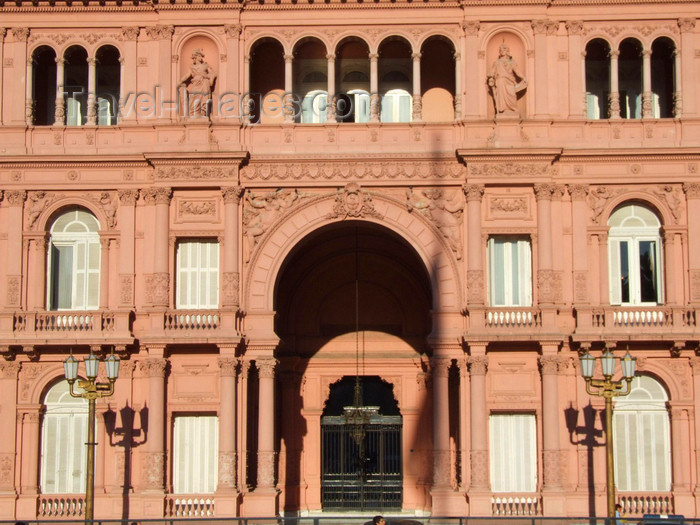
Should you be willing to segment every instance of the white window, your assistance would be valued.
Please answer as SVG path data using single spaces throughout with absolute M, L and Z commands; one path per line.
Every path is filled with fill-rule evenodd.
M 400 89 L 389 90 L 382 98 L 381 107 L 381 122 L 410 122 L 412 118 L 412 96 L 406 90 Z
M 68 96 L 66 99 L 66 126 L 78 126 L 82 125 L 81 103 L 78 99 L 73 96 Z
M 327 109 L 328 99 L 326 91 L 315 90 L 306 94 L 302 102 L 302 108 L 301 123 L 325 123 L 327 119 Z
M 369 122 L 370 114 L 370 98 L 368 92 L 360 89 L 356 89 L 347 91 L 347 94 L 339 94 L 336 106 L 336 112 L 340 121 L 345 122 Z
M 532 302 L 531 255 L 530 241 L 522 238 L 506 237 L 491 237 L 488 241 L 489 281 L 489 297 L 491 306 L 531 306 Z
M 177 294 L 176 307 L 180 309 L 217 309 L 219 304 L 219 246 L 216 241 L 202 241 L 179 242 L 177 252 Z
M 660 222 L 657 216 L 647 207 L 637 204 L 621 206 L 612 213 L 608 222 L 610 227 L 609 236 L 610 304 L 615 305 L 648 305 L 663 303 L 662 284 Z
M 70 397 L 68 381 L 61 381 L 53 386 L 47 393 L 44 400 L 45 412 L 42 421 L 41 438 L 40 483 L 41 492 L 45 494 L 81 493 L 85 491 L 86 450 L 88 415 L 88 402 L 84 399 Z
M 175 494 L 211 494 L 216 490 L 218 475 L 218 417 L 208 415 L 197 415 L 195 416 L 178 416 L 174 417 L 173 442 L 173 488 Z
M 671 461 L 670 428 L 667 406 L 668 396 L 663 386 L 653 378 L 648 376 L 638 376 L 633 379 L 630 394 L 617 400 L 613 416 L 613 423 L 616 485 L 620 491 L 671 491 Z
M 111 125 L 113 112 L 112 107 L 112 99 L 106 98 L 98 97 L 98 104 L 97 102 L 98 110 L 98 125 Z
M 535 492 L 537 485 L 537 459 L 536 422 L 534 414 L 492 414 L 489 419 L 490 447 L 490 471 L 491 487 L 493 492 Z
M 50 310 L 87 310 L 99 308 L 100 268 L 100 255 L 99 224 L 96 218 L 88 212 L 80 209 L 73 209 L 59 216 L 54 222 L 51 228 L 51 237 L 48 255 L 49 281 L 47 302 Z

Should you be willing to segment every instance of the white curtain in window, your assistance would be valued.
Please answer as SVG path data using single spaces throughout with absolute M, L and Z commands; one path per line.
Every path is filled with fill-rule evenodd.
M 488 242 L 489 268 L 489 293 L 491 306 L 531 306 L 532 302 L 531 253 L 530 242 L 526 239 L 491 237 Z
M 302 114 L 301 123 L 325 123 L 327 119 L 327 105 L 328 103 L 327 92 L 317 90 L 307 93 L 302 102 Z
M 218 475 L 218 420 L 216 416 L 203 415 L 187 416 L 175 416 L 174 422 L 173 441 L 173 488 L 175 494 L 211 494 L 216 490 Z
M 389 90 L 383 97 L 381 104 L 381 122 L 410 122 L 412 117 L 412 96 L 406 91 L 401 89 Z
M 177 295 L 176 307 L 182 309 L 213 309 L 218 308 L 219 300 L 219 244 L 214 241 L 190 241 L 178 243 L 177 255 Z
M 536 422 L 534 414 L 492 414 L 489 419 L 490 445 L 490 464 L 491 486 L 493 492 L 535 492 L 537 485 L 537 461 Z
M 79 494 L 85 491 L 86 450 L 88 414 L 88 404 L 85 399 L 70 397 L 67 381 L 61 381 L 51 388 L 45 398 L 45 413 L 42 421 L 41 438 L 40 481 L 41 492 L 45 494 Z
M 619 491 L 671 491 L 671 459 L 670 424 L 666 405 L 668 397 L 661 383 L 648 376 L 634 377 L 631 394 L 618 400 L 615 407 L 613 422 L 616 484 Z

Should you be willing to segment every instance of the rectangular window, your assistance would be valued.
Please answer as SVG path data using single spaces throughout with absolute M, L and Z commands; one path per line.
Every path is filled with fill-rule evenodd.
M 182 416 L 174 417 L 173 440 L 173 489 L 175 494 L 211 494 L 216 490 L 218 475 L 218 417 L 211 415 Z
M 662 302 L 660 291 L 661 283 L 659 269 L 659 244 L 657 240 L 631 239 L 611 239 L 609 244 L 610 258 L 610 301 L 611 305 L 638 304 L 657 304 Z
M 216 309 L 219 305 L 219 244 L 215 241 L 202 241 L 179 242 L 177 250 L 177 281 L 176 308 L 181 309 Z
M 489 274 L 489 294 L 491 306 L 531 306 L 532 302 L 531 255 L 530 241 L 526 239 L 507 237 L 491 237 L 488 242 Z
M 492 492 L 535 492 L 537 487 L 537 461 L 536 420 L 534 414 L 492 414 L 489 419 L 490 445 L 490 473 Z
M 83 413 L 52 413 L 45 415 L 42 425 L 41 470 L 41 489 L 44 494 L 79 494 L 85 492 L 85 464 L 86 460 L 85 443 L 87 439 L 87 415 Z

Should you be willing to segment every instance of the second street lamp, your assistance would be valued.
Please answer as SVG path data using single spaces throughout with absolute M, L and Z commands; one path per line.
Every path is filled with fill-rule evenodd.
M 603 379 L 593 379 L 596 359 L 588 351 L 580 357 L 581 373 L 586 382 L 586 389 L 588 394 L 603 397 L 605 401 L 606 461 L 607 507 L 608 518 L 615 519 L 615 499 L 614 460 L 612 418 L 613 407 L 612 402 L 614 397 L 626 396 L 630 393 L 632 380 L 635 374 L 636 358 L 632 357 L 628 350 L 624 357 L 620 359 L 624 380 L 613 381 L 612 378 L 615 372 L 615 367 L 617 358 L 609 349 L 600 357 Z
M 89 404 L 88 423 L 87 452 L 86 492 L 85 515 L 85 522 L 91 522 L 94 518 L 94 474 L 95 442 L 95 409 L 96 399 L 111 396 L 114 391 L 114 384 L 119 374 L 119 359 L 112 353 L 105 361 L 105 365 L 108 383 L 100 383 L 96 381 L 99 370 L 99 360 L 91 351 L 88 357 L 84 358 L 87 380 L 77 379 L 79 362 L 71 354 L 64 362 L 64 374 L 70 386 L 70 396 L 87 399 Z M 80 391 L 76 392 L 73 385 L 77 380 Z

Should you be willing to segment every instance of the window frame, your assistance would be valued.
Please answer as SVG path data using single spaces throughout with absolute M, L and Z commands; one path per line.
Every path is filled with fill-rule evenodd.
M 488 428 L 489 432 L 489 477 L 492 493 L 536 493 L 538 489 L 539 478 L 538 445 L 539 438 L 537 414 L 529 411 L 494 411 L 489 414 Z M 521 419 L 519 423 L 514 420 L 508 423 L 512 432 L 515 425 L 523 428 L 527 425 L 529 444 L 525 439 L 519 440 L 507 439 L 513 432 L 496 433 L 495 423 L 496 419 L 517 418 Z M 519 453 L 523 453 L 522 462 L 513 461 L 513 455 Z M 501 460 L 498 455 L 505 449 L 506 454 Z M 502 441 L 497 440 L 504 437 Z M 518 471 L 522 468 L 523 472 Z
M 214 310 L 220 308 L 221 294 L 221 252 L 220 245 L 217 239 L 207 238 L 184 238 L 178 240 L 176 244 L 175 263 L 175 308 L 183 310 Z M 185 245 L 198 247 L 196 258 L 197 266 L 181 268 L 181 247 Z M 216 245 L 215 256 L 209 260 L 216 260 L 216 267 L 203 268 L 201 262 L 203 245 Z M 200 287 L 204 286 L 208 291 L 205 295 L 210 296 L 212 283 L 209 279 L 215 278 L 215 290 L 216 298 L 209 297 L 207 302 L 198 300 L 201 296 Z M 189 288 L 186 292 L 187 297 L 191 299 L 194 293 L 196 300 L 191 302 L 181 301 L 182 286 L 184 281 L 183 275 L 189 276 L 185 284 Z M 196 289 L 193 293 L 191 288 L 193 284 L 192 277 L 196 283 Z M 207 283 L 202 284 L 203 278 Z
M 488 304 L 492 307 L 531 307 L 533 303 L 533 277 L 532 243 L 530 236 L 520 235 L 489 235 L 487 243 L 488 293 Z M 522 270 L 527 270 L 525 277 L 526 281 L 519 285 L 518 295 L 526 294 L 516 305 L 513 299 L 515 292 L 512 285 L 512 279 L 506 281 L 505 277 L 509 270 L 512 272 L 512 247 L 507 251 L 511 251 L 511 257 L 504 258 L 503 265 L 503 273 L 504 299 L 503 304 L 496 304 L 497 290 L 497 274 L 495 265 L 496 257 L 496 242 L 501 242 L 505 244 L 519 246 L 527 246 L 527 252 L 516 256 L 519 264 L 524 264 L 526 268 L 518 268 L 519 282 L 523 275 Z
M 217 489 L 218 481 L 219 446 L 219 416 L 214 412 L 181 412 L 172 414 L 172 455 L 171 468 L 173 495 L 201 494 L 214 494 Z M 179 442 L 181 427 L 178 423 L 186 420 L 197 421 L 210 420 L 209 427 L 192 428 L 196 425 L 193 421 L 185 430 L 189 432 L 187 436 L 182 437 L 183 441 Z M 197 454 L 204 447 L 203 455 L 198 462 L 194 460 Z M 205 436 L 205 441 L 198 441 L 203 438 L 203 433 L 211 432 L 214 434 Z M 183 446 L 183 454 L 179 454 L 180 446 Z

